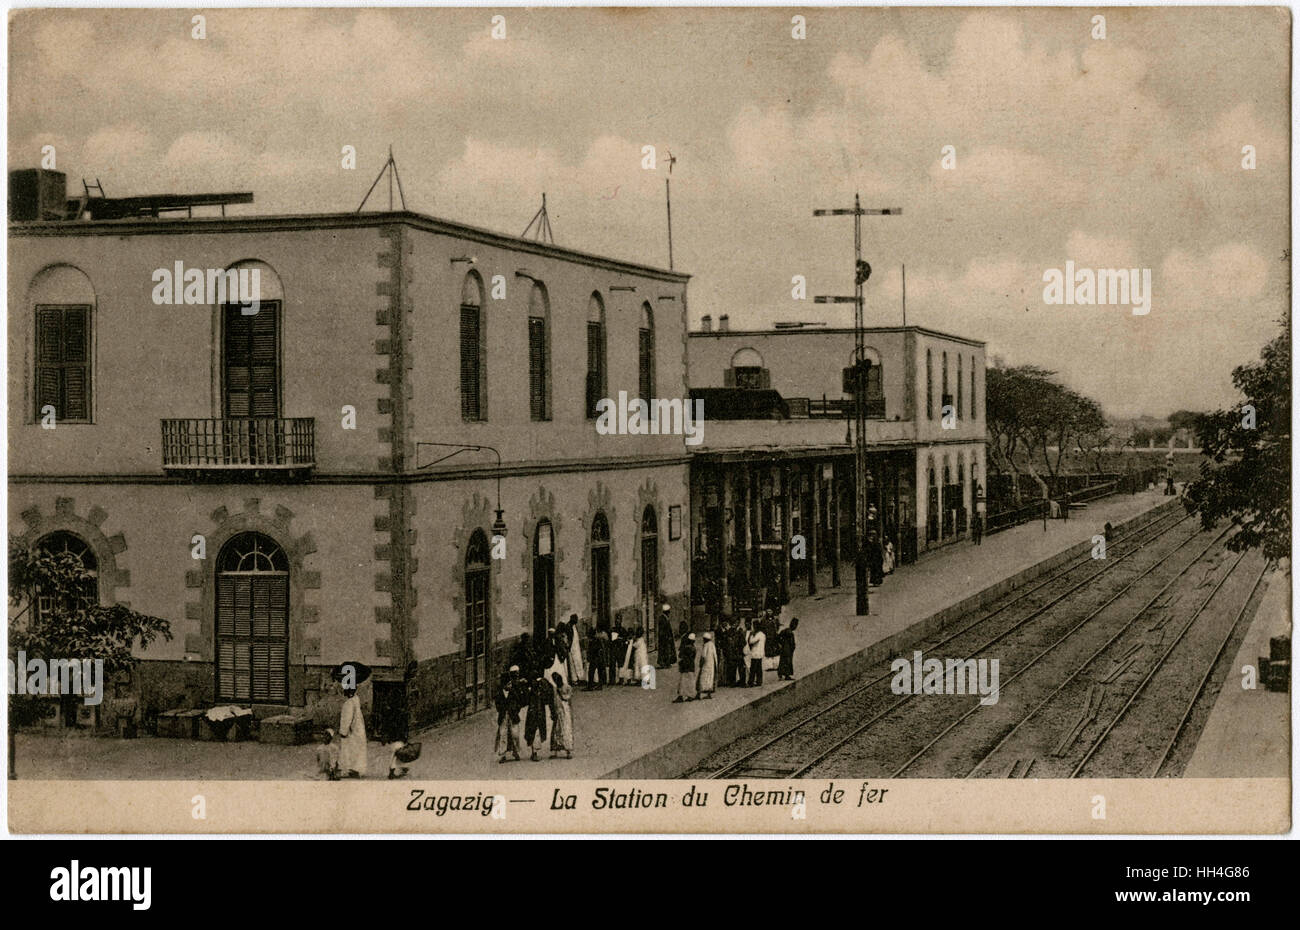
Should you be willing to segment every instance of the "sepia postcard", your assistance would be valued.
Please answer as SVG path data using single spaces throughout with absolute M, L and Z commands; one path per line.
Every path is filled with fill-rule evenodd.
M 8 824 L 13 833 L 805 833 L 1278 834 L 1291 825 L 1291 12 L 1283 7 L 489 8 L 19 9 L 9 11 L 7 228 Z

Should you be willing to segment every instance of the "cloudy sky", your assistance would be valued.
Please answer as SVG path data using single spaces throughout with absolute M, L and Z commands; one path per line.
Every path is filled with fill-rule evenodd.
M 96 176 L 111 195 L 252 189 L 255 213 L 353 211 L 393 146 L 411 210 L 518 235 L 546 192 L 557 244 L 666 267 L 664 181 L 671 150 L 675 265 L 692 274 L 690 316 L 730 314 L 734 329 L 796 319 L 842 323 L 844 310 L 791 299 L 791 276 L 806 275 L 810 295 L 852 293 L 851 220 L 812 218 L 813 208 L 847 206 L 859 191 L 866 207 L 902 206 L 905 215 L 864 219 L 869 321 L 887 326 L 901 321 L 901 264 L 907 265 L 907 321 L 985 340 L 1008 364 L 1042 364 L 1120 416 L 1229 404 L 1231 367 L 1256 357 L 1288 303 L 1289 23 L 1285 9 L 1106 9 L 1106 39 L 1092 38 L 1094 9 L 673 10 L 207 10 L 205 39 L 191 38 L 193 10 L 31 11 L 10 16 L 10 167 L 37 165 L 43 145 L 54 145 L 71 187 Z M 1154 290 L 1149 316 L 1114 306 L 1046 306 L 1043 272 L 1071 261 L 1088 268 L 1150 268 Z M 657 170 L 642 169 L 642 146 L 657 146 Z M 340 167 L 343 145 L 358 149 L 357 170 Z M 807 39 L 790 36 L 795 12 L 807 17 Z M 1244 145 L 1255 146 L 1257 168 L 1242 169 Z M 497 14 L 505 15 L 506 38 L 489 35 Z M 941 164 L 948 145 L 955 149 L 955 168 Z

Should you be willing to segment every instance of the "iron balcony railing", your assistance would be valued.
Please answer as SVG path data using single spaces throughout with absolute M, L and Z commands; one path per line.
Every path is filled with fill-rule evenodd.
M 851 399 L 827 399 L 824 395 L 820 398 L 786 398 L 791 418 L 840 419 L 853 416 L 855 402 Z M 867 396 L 865 403 L 865 414 L 868 419 L 885 419 L 885 399 L 883 395 L 872 394 Z
M 162 452 L 164 469 L 281 469 L 288 470 L 315 467 L 314 418 L 268 418 L 162 419 Z

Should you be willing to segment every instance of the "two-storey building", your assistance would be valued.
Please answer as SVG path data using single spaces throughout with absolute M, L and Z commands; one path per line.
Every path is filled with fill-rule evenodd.
M 759 591 L 789 593 L 792 578 L 814 591 L 818 584 L 840 584 L 840 560 L 852 558 L 855 522 L 851 395 L 844 393 L 843 369 L 854 361 L 854 331 L 842 328 L 790 326 L 759 330 L 714 329 L 706 316 L 703 328 L 690 332 L 690 377 L 693 393 L 705 400 L 706 439 L 692 450 L 692 503 L 696 602 L 726 604 L 739 594 L 752 600 Z M 866 330 L 867 356 L 872 363 L 867 390 L 868 498 L 881 544 L 890 543 L 900 563 L 966 535 L 973 517 L 976 483 L 981 483 L 985 464 L 984 343 L 911 325 Z
M 406 212 L 279 216 L 83 219 L 11 216 L 9 258 L 9 531 L 16 544 L 76 552 L 96 574 L 101 599 L 169 620 L 174 638 L 151 645 L 131 680 L 117 682 L 117 696 L 135 695 L 143 717 L 178 707 L 242 704 L 265 714 L 297 709 L 325 720 L 336 711 L 328 671 L 349 660 L 375 669 L 367 692 L 379 730 L 407 715 L 417 725 L 482 709 L 520 634 L 540 636 L 573 613 L 592 625 L 646 625 L 653 643 L 658 603 L 687 607 L 690 553 L 681 518 L 688 504 L 688 458 L 680 435 L 602 435 L 596 428 L 596 400 L 619 394 L 686 397 L 686 276 Z M 228 271 L 257 272 L 256 310 L 227 294 L 222 303 L 204 285 Z M 163 287 L 164 270 L 188 286 Z

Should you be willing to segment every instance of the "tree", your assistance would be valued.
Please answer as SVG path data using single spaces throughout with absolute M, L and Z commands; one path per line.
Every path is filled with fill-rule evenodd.
M 1259 362 L 1240 366 L 1233 370 L 1233 384 L 1245 398 L 1239 406 L 1200 415 L 1196 427 L 1197 438 L 1207 458 L 1198 476 L 1186 489 L 1184 502 L 1189 512 L 1199 511 L 1202 528 L 1209 529 L 1225 517 L 1240 529 L 1226 544 L 1235 552 L 1258 547 L 1268 559 L 1278 560 L 1289 556 L 1291 544 L 1290 482 L 1291 447 L 1291 353 L 1288 321 L 1284 319 L 1282 332 L 1262 349 Z
M 17 612 L 10 620 L 9 648 L 16 674 L 25 674 L 16 661 L 19 651 L 29 660 L 102 660 L 105 676 L 133 668 L 136 663 L 132 647 L 146 648 L 160 636 L 169 642 L 172 638 L 168 621 L 136 612 L 121 604 L 102 606 L 94 596 L 97 580 L 76 555 L 68 552 L 55 553 L 27 546 L 11 537 L 9 543 L 9 603 Z M 14 771 L 14 736 L 16 728 L 31 722 L 35 716 L 38 698 L 10 695 L 10 776 Z
M 986 407 L 991 463 L 998 472 L 1012 474 L 1016 486 L 1022 468 L 1037 482 L 1045 496 L 1049 490 L 1047 482 L 1040 476 L 1038 464 L 1050 478 L 1058 478 L 1075 449 L 1090 449 L 1107 442 L 1105 417 L 1097 402 L 1055 381 L 1055 372 L 1029 365 L 989 370 L 986 380 Z
M 1171 430 L 1176 431 L 1182 429 L 1195 430 L 1199 421 L 1203 414 L 1186 410 L 1179 410 L 1170 414 L 1167 419 Z

